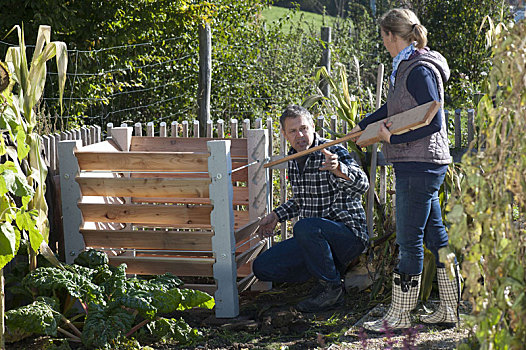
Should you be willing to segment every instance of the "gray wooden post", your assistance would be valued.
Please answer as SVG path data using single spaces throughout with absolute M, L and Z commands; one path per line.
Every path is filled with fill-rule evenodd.
M 230 127 L 231 133 L 230 131 L 231 137 L 232 138 L 238 138 L 238 120 L 233 118 L 231 118 L 230 123 Z
M 140 122 L 136 122 L 138 123 L 135 123 L 134 128 L 134 135 L 137 136 L 142 137 L 142 126 Z
M 194 120 L 193 123 L 193 137 L 200 137 L 200 124 L 198 120 Z
M 101 142 L 101 127 L 99 125 L 95 125 L 96 135 L 96 142 L 99 143 Z
M 321 137 L 325 137 L 325 130 L 323 129 L 324 123 L 324 116 L 321 115 L 317 117 L 316 121 L 316 125 L 318 133 Z
M 212 120 L 208 120 L 207 122 L 206 129 L 206 137 L 211 138 L 213 137 L 213 124 Z
M 324 47 L 322 53 L 321 66 L 326 67 L 328 73 L 331 74 L 331 63 L 330 65 L 331 57 L 330 47 L 331 39 L 331 27 L 321 27 L 321 39 L 324 44 Z M 329 98 L 330 92 L 330 86 L 326 81 L 322 82 L 321 90 L 324 96 Z
M 455 117 L 454 121 L 455 129 L 455 143 L 454 147 L 456 148 L 460 148 L 461 146 L 461 109 L 456 109 L 454 118 Z
M 148 122 L 147 125 L 146 132 L 146 136 L 151 137 L 155 136 L 154 133 L 154 126 L 153 122 Z
M 189 137 L 189 133 L 188 122 L 189 121 L 185 120 L 182 123 L 182 137 L 188 138 Z
M 199 27 L 199 81 L 198 96 L 199 120 L 202 128 L 201 133 L 205 134 L 206 130 L 204 129 L 210 119 L 210 102 L 211 86 L 212 64 L 212 52 L 211 29 L 208 23 Z
M 376 236 L 373 231 L 374 217 L 374 204 L 375 196 L 377 161 L 378 144 L 374 143 L 371 148 L 371 161 L 369 177 L 370 182 L 369 187 L 367 198 L 367 210 L 366 214 L 367 222 L 367 229 L 370 237 Z M 381 104 L 381 96 L 383 81 L 384 69 L 384 65 L 380 62 L 377 73 L 377 78 L 376 105 L 376 109 L 379 109 Z
M 242 129 L 242 137 L 247 139 L 248 131 L 250 128 L 250 119 L 245 119 L 243 120 Z
M 287 189 L 286 174 L 286 170 L 287 169 L 283 168 L 279 170 L 280 186 L 280 204 L 286 203 L 287 199 Z M 287 154 L 287 142 L 281 131 L 280 133 L 280 156 L 285 157 Z M 281 233 L 282 239 L 287 239 L 287 222 L 285 221 L 281 223 Z
M 474 118 L 475 110 L 473 109 L 468 109 L 467 114 L 467 136 L 468 146 L 474 138 L 475 125 L 474 124 Z
M 166 122 L 161 122 L 160 125 L 160 137 L 167 137 L 167 129 Z
M 111 131 L 113 127 L 113 123 L 107 123 L 106 133 L 107 131 L 106 138 L 107 138 L 111 136 Z
M 269 170 L 263 167 L 265 158 L 266 160 L 269 156 L 268 151 L 268 130 L 264 129 L 252 129 L 248 131 L 247 143 L 248 157 L 248 163 L 260 161 L 256 164 L 248 167 L 249 195 L 249 215 L 250 221 L 254 220 L 269 213 L 272 208 L 267 208 L 268 204 L 267 182 L 268 176 L 267 171 Z
M 249 221 L 255 220 L 259 217 L 263 217 L 272 211 L 270 198 L 271 196 L 270 188 L 269 169 L 264 169 L 264 160 L 269 157 L 268 148 L 269 141 L 268 130 L 260 128 L 248 130 L 247 144 L 248 158 L 248 164 L 259 160 L 259 162 L 253 165 L 248 167 L 249 208 Z M 268 282 L 257 282 L 252 286 L 252 290 L 267 290 L 272 288 L 272 284 Z M 251 241 L 250 245 L 251 247 L 259 243 Z M 267 240 L 267 248 L 270 248 L 270 240 Z
M 214 235 L 212 239 L 212 247 L 216 261 L 213 267 L 213 272 L 217 285 L 217 289 L 214 295 L 215 301 L 215 313 L 217 318 L 232 318 L 239 315 L 239 301 L 237 285 L 237 267 L 235 259 L 235 248 L 233 202 L 233 189 L 231 177 L 231 163 L 230 150 L 231 140 L 214 140 L 207 142 L 207 147 L 210 154 L 208 161 L 209 174 L 212 181 L 209 187 L 210 198 L 213 209 L 211 213 L 211 224 Z
M 331 139 L 336 139 L 337 125 L 337 119 L 336 115 L 331 115 L 330 120 L 330 127 L 332 132 Z
M 74 260 L 85 248 L 83 237 L 80 232 L 80 227 L 83 222 L 82 214 L 77 205 L 81 198 L 80 188 L 75 179 L 80 172 L 78 162 L 74 154 L 75 149 L 82 147 L 82 141 L 78 140 L 70 141 L 59 141 L 58 148 L 61 196 L 62 213 L 63 217 L 64 243 L 66 259 L 66 264 L 72 264 Z
M 224 130 L 224 121 L 223 119 L 219 119 L 217 122 L 217 137 L 219 138 L 223 138 L 225 137 Z
M 268 140 L 268 155 L 270 158 L 273 154 L 273 136 L 274 138 L 273 130 L 273 122 L 272 118 L 268 118 L 267 120 Z M 268 180 L 269 186 L 268 184 L 269 198 L 269 211 L 273 209 L 273 174 L 272 170 L 269 170 L 268 173 L 269 178 Z
M 50 137 L 46 135 L 45 134 L 42 138 L 42 144 L 44 152 L 45 158 L 45 163 L 48 168 L 48 172 L 52 173 L 49 171 L 51 162 L 50 161 Z

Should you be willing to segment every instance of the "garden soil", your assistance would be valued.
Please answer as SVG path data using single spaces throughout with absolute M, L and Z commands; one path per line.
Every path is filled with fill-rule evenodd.
M 190 346 L 183 346 L 176 344 L 145 344 L 156 350 L 179 349 L 230 349 L 234 350 L 249 349 L 322 349 L 336 350 L 355 349 L 454 349 L 461 343 L 468 341 L 470 333 L 462 324 L 458 327 L 450 328 L 435 326 L 425 326 L 416 322 L 414 328 L 402 333 L 394 334 L 372 334 L 364 332 L 361 326 L 363 322 L 381 317 L 387 311 L 388 301 L 384 304 L 371 304 L 368 291 L 346 293 L 344 303 L 337 308 L 319 313 L 303 313 L 296 310 L 295 305 L 302 299 L 306 297 L 314 286 L 313 281 L 302 284 L 280 284 L 267 291 L 246 291 L 240 295 L 240 315 L 234 319 L 216 319 L 213 310 L 194 309 L 163 316 L 174 317 L 183 317 L 191 326 L 199 329 L 203 335 L 202 340 Z M 27 339 L 15 344 L 7 344 L 6 349 L 49 349 L 41 344 L 49 344 L 49 339 L 41 338 Z M 466 314 L 471 310 L 465 301 L 461 306 L 461 314 Z M 438 301 L 431 301 L 425 304 L 430 310 L 437 307 Z M 70 343 L 70 349 L 85 349 L 78 344 Z M 423 312 L 421 304 L 416 312 Z

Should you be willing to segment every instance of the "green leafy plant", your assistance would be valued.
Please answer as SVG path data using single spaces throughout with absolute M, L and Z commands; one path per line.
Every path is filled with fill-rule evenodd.
M 175 276 L 167 274 L 149 279 L 126 278 L 126 266 L 113 267 L 108 265 L 106 254 L 90 250 L 80 254 L 73 265 L 61 269 L 54 267 L 40 267 L 28 274 L 23 280 L 22 286 L 37 297 L 32 304 L 6 312 L 6 323 L 10 334 L 42 334 L 54 336 L 59 332 L 73 341 L 82 342 L 87 348 L 113 349 L 120 343 L 131 340 L 160 341 L 176 341 L 181 344 L 188 344 L 200 338 L 200 332 L 190 327 L 182 319 L 162 318 L 157 314 L 167 314 L 196 307 L 213 308 L 215 304 L 211 295 L 195 290 L 181 289 L 182 282 Z M 84 313 L 76 314 L 69 299 L 62 297 L 63 293 L 81 303 Z
M 26 236 L 30 244 L 30 260 L 32 268 L 36 268 L 36 252 L 44 245 L 43 253 L 48 255 L 47 242 L 49 233 L 48 210 L 45 198 L 47 169 L 40 152 L 40 137 L 36 132 L 37 120 L 34 108 L 42 95 L 46 79 L 46 62 L 56 56 L 59 75 L 60 102 L 64 91 L 65 71 L 67 63 L 66 47 L 63 42 L 50 42 L 50 29 L 47 25 L 40 27 L 31 62 L 27 60 L 23 29 L 16 25 L 12 30 L 16 29 L 18 33 L 19 45 L 8 49 L 5 60 L 6 64 L 1 66 L 7 80 L 12 79 L 8 87 L 3 89 L 0 110 L 0 233 L 0 270 L 16 256 L 22 235 Z M 1 340 L 3 346 L 3 334 Z M 3 313 L 0 317 L 3 320 Z
M 525 154 L 526 142 L 523 131 L 526 126 L 525 112 L 526 94 L 526 48 L 525 44 L 526 28 L 522 23 L 494 35 L 492 42 L 493 67 L 488 77 L 486 95 L 479 101 L 477 124 L 479 131 L 476 142 L 471 145 L 479 145 L 478 151 L 470 150 L 462 159 L 464 178 L 459 189 L 448 205 L 447 219 L 451 224 L 450 234 L 452 244 L 463 253 L 464 259 L 462 270 L 465 275 L 465 289 L 473 305 L 473 314 L 467 318 L 468 325 L 473 327 L 475 336 L 481 349 L 523 349 L 526 336 L 526 278 L 524 265 L 526 248 L 525 234 L 526 184 L 526 159 Z

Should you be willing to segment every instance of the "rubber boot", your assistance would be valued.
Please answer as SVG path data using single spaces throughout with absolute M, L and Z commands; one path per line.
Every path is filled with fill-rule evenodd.
M 396 330 L 405 329 L 411 327 L 410 312 L 416 307 L 420 288 L 421 274 L 415 275 L 400 274 L 396 270 L 393 274 L 392 300 L 390 307 L 385 316 L 378 320 L 364 323 L 364 328 L 370 331 L 377 332 L 384 332 L 388 328 L 391 330 Z
M 450 280 L 445 267 L 441 268 L 437 268 L 437 276 L 440 300 L 440 304 L 437 310 L 429 315 L 423 315 L 419 318 L 423 323 L 432 324 L 441 324 L 454 325 L 458 324 L 459 318 L 458 312 L 461 289 L 459 266 L 458 263 L 455 267 L 455 276 Z

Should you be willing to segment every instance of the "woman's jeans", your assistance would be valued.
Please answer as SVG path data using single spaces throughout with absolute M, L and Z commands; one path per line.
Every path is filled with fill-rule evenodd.
M 448 237 L 442 219 L 438 192 L 445 176 L 429 174 L 414 176 L 402 174 L 396 175 L 396 241 L 399 246 L 399 260 L 398 269 L 400 273 L 414 275 L 422 273 L 424 255 L 423 242 L 435 256 L 437 266 L 444 267 L 439 261 L 438 249 L 448 245 Z
M 346 268 L 348 264 L 362 253 L 365 248 L 363 241 L 358 237 L 344 224 L 321 218 L 305 218 L 298 221 L 293 228 L 293 238 L 278 243 L 262 254 L 253 262 L 253 272 L 260 281 L 287 282 L 306 282 L 310 277 L 336 284 L 341 282 L 340 270 Z

